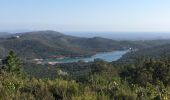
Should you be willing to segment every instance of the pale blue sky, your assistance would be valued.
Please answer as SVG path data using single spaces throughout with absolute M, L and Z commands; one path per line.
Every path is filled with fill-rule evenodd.
M 9 30 L 9 31 L 20 30 L 53 30 L 65 32 L 68 31 L 94 31 L 99 32 L 103 31 L 116 32 L 118 31 L 123 32 L 129 31 L 128 32 L 170 32 L 170 0 L 0 0 L 0 31 L 4 31 Z

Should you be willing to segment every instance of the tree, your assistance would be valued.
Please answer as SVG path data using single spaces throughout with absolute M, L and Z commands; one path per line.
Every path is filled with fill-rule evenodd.
M 13 51 L 10 51 L 8 55 L 2 62 L 7 72 L 14 72 L 18 74 L 22 73 L 21 72 L 21 61 L 20 60 Z

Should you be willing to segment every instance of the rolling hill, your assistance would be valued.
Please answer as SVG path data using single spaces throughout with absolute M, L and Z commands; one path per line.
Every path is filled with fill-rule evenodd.
M 163 45 L 156 46 L 149 48 L 141 49 L 137 51 L 126 53 L 128 54 L 123 55 L 123 57 L 119 60 L 122 61 L 134 61 L 136 59 L 146 57 L 155 58 L 166 57 L 170 57 L 170 45 L 168 42 L 167 44 L 163 44 Z
M 59 55 L 80 55 L 87 56 L 92 55 L 98 52 L 103 52 L 117 50 L 122 50 L 130 48 L 140 49 L 147 48 L 158 45 L 164 44 L 170 41 L 162 42 L 144 41 L 116 41 L 114 40 L 97 37 L 89 38 L 82 38 L 63 34 L 59 32 L 53 31 L 47 30 L 49 31 L 37 31 L 21 33 L 12 34 L 10 37 L 6 38 L 0 38 L 0 56 L 1 58 L 7 55 L 7 53 L 11 50 L 15 51 L 19 56 L 26 59 L 28 58 L 32 59 L 33 58 L 46 58 L 50 56 Z

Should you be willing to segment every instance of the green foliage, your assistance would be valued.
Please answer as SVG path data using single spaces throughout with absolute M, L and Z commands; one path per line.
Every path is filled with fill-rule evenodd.
M 155 84 L 156 85 L 158 80 L 162 82 L 163 82 L 164 85 L 170 85 L 170 60 L 166 59 L 145 59 L 145 60 L 141 62 L 137 62 L 134 66 L 136 66 L 135 68 L 131 67 L 130 67 L 126 70 L 121 73 L 122 76 L 125 77 L 130 77 L 129 80 L 133 81 L 135 83 L 145 86 L 149 83 L 151 84 Z
M 120 60 L 121 61 L 134 61 L 140 58 L 146 57 L 150 57 L 159 59 L 163 57 L 170 57 L 170 43 L 168 43 L 169 40 L 166 41 L 168 42 L 164 41 L 162 41 L 164 40 L 160 41 L 160 45 L 159 43 L 156 44 L 159 44 L 159 45 L 148 48 L 140 49 L 136 51 L 130 52 L 124 55 L 123 56 Z M 162 42 L 164 43 L 162 45 L 161 41 Z
M 21 66 L 21 61 L 20 60 L 13 51 L 10 51 L 9 54 L 2 62 L 4 66 L 6 71 L 9 72 L 13 72 L 19 74 L 21 74 L 21 69 L 22 71 Z
M 21 64 L 19 60 L 16 55 L 11 51 L 3 62 L 4 66 L 1 70 L 0 77 L 0 100 L 166 100 L 170 99 L 170 94 L 169 96 L 170 90 L 170 60 L 165 58 L 161 59 L 142 59 L 133 64 L 125 65 L 127 64 L 118 65 L 115 68 L 116 64 L 112 64 L 101 60 L 96 60 L 91 63 L 85 63 L 81 62 L 77 63 L 60 65 L 58 67 L 54 68 L 51 66 L 34 67 L 37 68 L 37 72 L 33 71 L 34 69 L 30 68 L 31 65 L 29 65 L 29 69 L 32 75 L 31 77 L 18 77 L 18 75 L 21 71 Z M 41 73 L 40 77 L 33 77 Z M 51 72 L 55 72 L 50 75 L 45 75 Z M 80 81 L 80 77 L 77 76 L 79 75 L 83 77 Z M 21 76 L 24 74 L 20 74 Z M 43 78 L 43 74 L 45 77 Z
M 99 37 L 93 38 L 82 38 L 65 35 L 61 33 L 53 31 L 33 31 L 35 32 L 30 32 L 18 34 L 16 34 L 20 36 L 20 38 L 6 38 L 0 39 L 0 52 L 2 52 L 2 54 L 0 54 L 0 57 L 4 57 L 10 51 L 8 50 L 12 50 L 14 51 L 21 57 L 25 60 L 25 59 L 44 58 L 48 58 L 49 56 L 62 55 L 80 55 L 87 56 L 95 54 L 97 52 L 109 51 L 116 50 L 121 50 L 130 45 L 133 47 L 135 47 L 137 46 L 133 44 L 135 43 L 128 42 L 124 42 L 116 41 L 110 39 L 100 38 Z
M 36 31 L 32 32 L 28 32 L 19 34 L 15 34 L 20 36 L 20 38 L 0 38 L 0 53 L 1 51 L 0 57 L 5 57 L 9 51 L 10 50 L 11 50 L 15 51 L 17 55 L 18 55 L 24 59 L 45 58 L 49 56 L 60 55 L 80 55 L 87 56 L 95 54 L 97 52 L 103 52 L 117 50 L 122 50 L 130 48 L 140 49 L 152 47 L 159 45 L 170 43 L 170 41 L 169 40 L 165 40 L 159 41 L 161 40 L 149 41 L 116 41 L 114 40 L 97 37 L 91 38 L 82 38 L 66 35 L 63 34 L 58 32 L 52 31 Z M 12 37 L 14 35 L 10 36 L 8 37 Z

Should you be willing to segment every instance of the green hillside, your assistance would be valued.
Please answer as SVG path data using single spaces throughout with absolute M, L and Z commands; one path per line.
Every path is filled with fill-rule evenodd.
M 31 64 L 27 65 L 21 62 L 15 53 L 11 51 L 7 57 L 4 58 L 0 64 L 0 100 L 169 100 L 170 98 L 170 94 L 169 96 L 170 90 L 170 60 L 166 58 L 154 59 L 148 58 L 150 59 L 145 59 L 137 61 L 132 64 L 127 64 L 121 63 L 119 64 L 115 63 L 111 63 L 100 60 L 96 60 L 90 63 L 85 63 L 81 62 L 63 65 L 50 66 L 46 65 L 44 66 Z
M 143 46 L 135 44 L 136 43 L 125 41 L 116 41 L 108 39 L 98 37 L 90 38 L 82 38 L 71 36 L 65 35 L 61 33 L 53 31 L 37 31 L 33 32 L 30 32 L 13 34 L 10 38 L 1 38 L 0 41 L 0 56 L 2 57 L 6 56 L 9 51 L 12 50 L 16 52 L 20 57 L 25 58 L 45 58 L 49 56 L 58 55 L 85 55 L 83 56 L 95 54 L 97 52 L 110 51 L 115 50 L 119 50 L 126 49 L 130 47 L 136 48 L 140 47 L 144 47 Z
M 132 61 L 136 59 L 147 57 L 157 58 L 164 57 L 170 57 L 170 44 L 166 44 L 162 45 L 156 46 L 149 48 L 141 49 L 137 51 L 126 53 L 128 54 L 123 55 L 123 56 L 120 60 L 128 61 Z
M 107 39 L 99 37 L 87 38 L 83 38 L 72 36 L 66 35 L 59 32 L 53 31 L 36 31 L 32 32 L 18 33 L 10 35 L 6 38 L 1 37 L 0 40 L 0 56 L 1 58 L 6 56 L 9 51 L 12 50 L 16 52 L 21 58 L 25 59 L 30 58 L 30 59 L 35 58 L 46 58 L 50 56 L 63 55 L 78 55 L 87 56 L 92 55 L 98 52 L 104 52 L 116 50 L 122 50 L 130 48 L 137 49 L 151 48 L 152 47 L 162 45 L 170 42 L 169 40 L 163 40 L 143 41 L 117 41 L 109 39 Z

